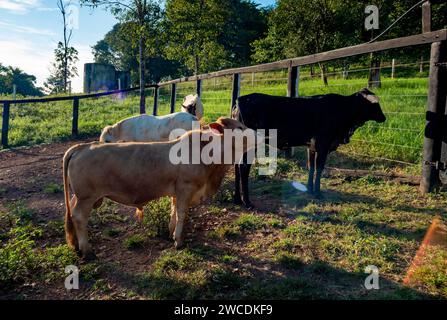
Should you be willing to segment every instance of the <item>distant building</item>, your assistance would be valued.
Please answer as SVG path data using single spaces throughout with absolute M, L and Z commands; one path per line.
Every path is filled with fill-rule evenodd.
M 125 89 L 130 87 L 130 72 L 126 71 L 117 71 L 114 66 L 106 64 L 94 63 L 86 63 L 84 66 L 84 93 L 88 93 L 100 91 L 108 91 L 115 90 L 121 87 L 121 89 Z

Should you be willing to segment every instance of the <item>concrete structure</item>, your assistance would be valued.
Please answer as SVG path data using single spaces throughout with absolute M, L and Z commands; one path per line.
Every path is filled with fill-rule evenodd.
M 130 72 L 126 71 L 117 71 L 112 65 L 96 63 L 86 63 L 84 66 L 84 93 L 88 93 L 100 91 L 108 91 L 115 90 L 121 87 L 121 89 L 125 89 L 130 87 Z

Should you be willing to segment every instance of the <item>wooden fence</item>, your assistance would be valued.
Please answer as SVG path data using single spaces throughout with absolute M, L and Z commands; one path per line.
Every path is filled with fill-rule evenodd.
M 422 176 L 420 189 L 422 193 L 431 192 L 439 183 L 439 170 L 443 168 L 441 160 L 442 148 L 447 148 L 442 136 L 445 114 L 447 114 L 446 106 L 447 80 L 447 28 L 436 31 L 410 36 L 371 43 L 367 43 L 306 56 L 246 67 L 228 69 L 210 73 L 180 78 L 155 84 L 146 85 L 146 88 L 154 88 L 154 95 L 153 114 L 157 115 L 158 106 L 159 88 L 167 86 L 171 86 L 170 112 L 174 112 L 175 106 L 177 84 L 185 82 L 196 82 L 197 94 L 202 95 L 202 80 L 225 76 L 233 76 L 232 86 L 231 107 L 233 106 L 240 93 L 241 80 L 241 74 L 271 71 L 281 69 L 288 69 L 287 96 L 296 97 L 299 93 L 299 67 L 308 65 L 375 52 L 421 45 L 431 45 L 428 100 L 427 111 L 427 119 L 424 142 Z M 8 146 L 9 116 L 11 104 L 40 103 L 73 100 L 72 136 L 78 136 L 79 100 L 93 98 L 139 90 L 139 88 L 131 88 L 129 89 L 112 91 L 93 94 L 48 98 L 13 100 L 0 100 L 3 107 L 3 120 L 1 142 L 3 147 Z

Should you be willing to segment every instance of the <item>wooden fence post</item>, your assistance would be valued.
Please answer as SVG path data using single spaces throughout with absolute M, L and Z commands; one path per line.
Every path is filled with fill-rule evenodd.
M 199 97 L 201 97 L 202 91 L 202 80 L 200 79 L 199 78 L 196 82 L 196 92 Z
M 170 113 L 174 113 L 175 112 L 176 94 L 176 84 L 174 83 L 172 84 L 171 85 L 171 90 L 170 107 Z
M 233 76 L 232 90 L 232 94 L 230 110 L 230 118 L 233 106 L 235 106 L 237 98 L 239 97 L 240 91 L 240 75 L 239 73 L 235 73 Z
M 3 105 L 2 124 L 1 144 L 2 144 L 3 147 L 7 147 L 8 145 L 8 134 L 9 128 L 10 108 L 10 103 L 8 102 L 4 102 Z
M 158 86 L 154 88 L 154 98 L 153 111 L 153 115 L 155 116 L 157 115 L 158 107 L 158 100 L 159 92 L 159 88 Z
M 392 59 L 391 74 L 391 78 L 394 79 L 395 77 L 395 59 Z
M 294 67 L 289 67 L 288 72 L 288 79 L 287 96 L 290 97 L 296 97 L 298 96 L 299 76 L 299 68 L 296 66 L 292 66 Z
M 74 98 L 73 101 L 73 108 L 72 127 L 72 137 L 77 137 L 79 133 L 78 131 L 78 127 L 79 109 L 79 98 Z
M 431 30 L 431 6 L 430 1 L 427 1 L 422 4 L 422 31 L 423 33 L 430 32 Z
M 287 92 L 287 96 L 290 97 L 298 97 L 299 93 L 299 67 L 295 66 L 290 66 L 288 69 L 288 77 Z M 285 157 L 289 158 L 292 157 L 295 148 L 291 147 L 285 150 Z
M 447 68 L 442 63 L 447 63 L 447 41 L 432 43 L 431 48 L 430 61 L 429 82 L 428 103 L 427 105 L 425 135 L 423 149 L 423 153 L 422 174 L 420 186 L 420 192 L 423 194 L 433 191 L 440 184 L 439 175 L 439 170 L 438 165 L 441 157 L 443 122 L 446 104 L 447 87 L 445 85 L 447 78 Z
M 381 86 L 381 75 L 380 77 L 381 69 L 381 60 L 379 56 L 372 53 L 370 55 L 370 66 L 368 82 L 368 88 L 380 88 Z

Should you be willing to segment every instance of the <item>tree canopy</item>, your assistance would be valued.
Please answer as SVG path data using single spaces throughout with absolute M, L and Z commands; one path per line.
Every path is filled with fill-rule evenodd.
M 13 85 L 16 84 L 16 93 L 20 95 L 27 96 L 42 96 L 43 94 L 40 88 L 35 87 L 36 77 L 28 74 L 17 68 L 9 66 L 4 66 L 0 63 L 0 94 L 13 94 Z

